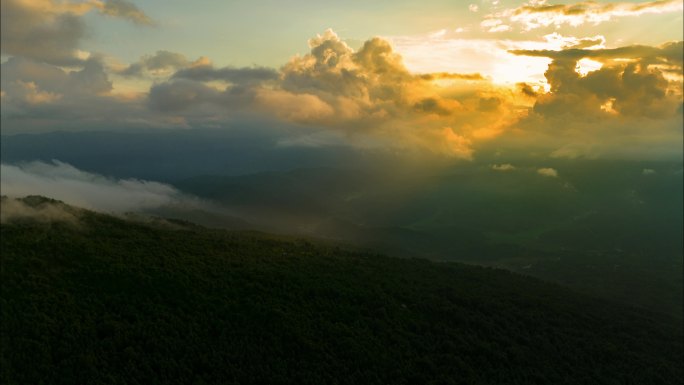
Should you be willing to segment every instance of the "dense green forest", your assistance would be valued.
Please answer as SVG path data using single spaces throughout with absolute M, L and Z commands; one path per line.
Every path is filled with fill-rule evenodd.
M 213 230 L 174 220 L 135 221 L 90 212 L 35 197 L 23 201 L 41 216 L 4 218 L 1 228 L 1 383 L 6 384 L 383 384 L 681 384 L 684 375 L 682 326 L 677 318 L 576 293 L 564 287 L 499 269 L 413 259 L 397 259 L 323 243 L 251 232 Z
M 237 176 L 198 176 L 174 183 L 181 190 L 228 207 L 231 215 L 260 224 L 252 229 L 340 240 L 395 256 L 406 256 L 500 267 L 555 282 L 592 295 L 682 317 L 683 292 L 682 237 L 684 233 L 682 167 L 680 162 L 642 162 L 591 160 L 543 160 L 563 173 L 561 178 L 544 178 L 537 174 L 533 163 L 514 162 L 519 166 L 514 171 L 504 172 L 491 169 L 491 159 L 438 171 L 388 170 L 315 168 Z M 212 215 L 170 211 L 166 208 L 158 210 L 157 215 L 187 218 L 213 227 L 246 228 L 232 217 L 219 220 Z M 644 169 L 653 173 L 644 175 Z

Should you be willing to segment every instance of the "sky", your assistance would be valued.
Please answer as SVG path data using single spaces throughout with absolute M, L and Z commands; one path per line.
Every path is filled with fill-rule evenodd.
M 613 2 L 489 1 L 290 1 L 254 1 L 2 0 L 0 116 L 3 135 L 60 131 L 110 131 L 192 129 L 231 130 L 234 126 L 258 124 L 287 131 L 275 133 L 277 146 L 302 148 L 334 146 L 383 150 L 470 161 L 487 151 L 545 155 L 559 158 L 682 159 L 682 79 L 683 39 L 682 0 Z

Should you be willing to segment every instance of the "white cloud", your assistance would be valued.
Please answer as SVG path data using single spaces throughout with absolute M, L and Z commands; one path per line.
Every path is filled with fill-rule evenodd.
M 0 194 L 12 197 L 21 197 L 29 195 L 41 195 L 63 201 L 69 204 L 89 209 L 108 212 L 125 212 L 157 208 L 167 205 L 181 202 L 189 199 L 173 187 L 169 185 L 156 182 L 134 179 L 118 180 L 80 170 L 68 164 L 56 160 L 51 163 L 33 162 L 18 165 L 0 164 Z

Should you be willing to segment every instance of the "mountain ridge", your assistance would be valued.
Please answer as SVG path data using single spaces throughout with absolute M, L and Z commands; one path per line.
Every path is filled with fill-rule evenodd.
M 2 277 L 2 378 L 5 384 L 34 383 L 58 384 L 75 383 L 339 383 L 398 384 L 421 383 L 546 384 L 679 383 L 682 377 L 682 334 L 680 322 L 668 316 L 579 294 L 557 285 L 498 269 L 414 259 L 397 259 L 288 237 L 210 229 L 180 223 L 170 226 L 133 221 L 83 210 L 77 227 L 61 222 L 8 222 L 1 224 Z

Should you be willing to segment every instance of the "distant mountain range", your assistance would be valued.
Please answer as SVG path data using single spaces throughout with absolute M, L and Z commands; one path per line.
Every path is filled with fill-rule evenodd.
M 452 173 L 439 175 L 397 174 L 384 175 L 380 171 L 319 168 L 263 173 L 244 176 L 207 176 L 190 178 L 174 184 L 181 190 L 219 204 L 257 229 L 331 239 L 407 257 L 416 256 L 439 260 L 460 261 L 501 267 L 570 285 L 580 290 L 682 316 L 682 233 L 682 180 L 675 167 L 662 168 L 659 175 L 643 175 L 637 164 L 628 169 L 623 162 L 588 162 L 560 168 L 567 176 L 556 178 L 540 177 L 533 168 L 502 172 L 475 165 L 456 169 Z
M 123 132 L 81 132 L 2 136 L 0 141 L 2 162 L 12 164 L 37 160 L 59 159 L 85 171 L 116 178 L 138 178 L 171 184 L 183 192 L 208 202 L 210 207 L 171 205 L 146 210 L 148 214 L 185 219 L 212 227 L 257 230 L 331 240 L 399 256 L 464 262 L 501 267 L 568 285 L 582 291 L 682 317 L 683 289 L 684 193 L 681 161 L 654 161 L 552 158 L 530 154 L 500 154 L 494 150 L 480 150 L 474 161 L 413 162 L 409 155 L 339 147 L 291 147 L 280 144 L 275 134 L 255 125 L 223 130 L 178 130 Z

